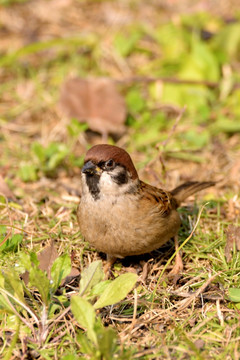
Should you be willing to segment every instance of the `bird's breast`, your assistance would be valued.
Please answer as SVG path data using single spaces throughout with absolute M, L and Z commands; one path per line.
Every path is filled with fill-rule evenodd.
M 178 230 L 180 222 L 178 212 L 172 211 L 168 219 L 162 217 L 156 207 L 150 206 L 143 206 L 136 195 L 129 195 L 121 197 L 116 197 L 112 196 L 102 197 L 97 200 L 83 196 L 79 205 L 77 214 L 81 232 L 84 238 L 88 242 L 99 251 L 118 257 L 141 254 L 151 251 L 159 247 L 172 237 Z

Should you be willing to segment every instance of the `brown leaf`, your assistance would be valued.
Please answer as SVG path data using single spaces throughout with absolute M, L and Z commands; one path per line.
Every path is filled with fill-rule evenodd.
M 51 275 L 50 271 L 54 261 L 55 261 L 58 256 L 58 253 L 55 246 L 53 241 L 50 241 L 52 242 L 43 249 L 43 250 L 39 252 L 37 257 L 39 261 L 39 267 L 42 271 L 46 271 L 47 273 L 48 278 L 50 279 Z M 25 284 L 28 285 L 29 279 L 29 273 L 30 272 L 26 271 L 22 274 L 21 273 L 21 277 Z
M 70 283 L 77 277 L 81 274 L 80 273 L 78 269 L 74 267 L 72 267 L 71 270 L 70 274 L 64 279 L 62 280 L 62 284 L 60 285 L 64 286 Z
M 87 122 L 90 129 L 105 135 L 109 133 L 116 134 L 122 134 L 125 129 L 124 123 L 126 118 L 126 113 L 127 113 L 124 99 L 118 91 L 114 81 L 107 78 L 92 78 L 90 79 L 75 78 L 69 79 L 62 86 L 60 97 L 60 108 L 67 117 L 72 118 L 76 118 L 81 122 Z
M 1 174 L 0 177 L 0 194 L 2 194 L 8 199 L 10 199 L 16 201 L 16 199 L 14 195 L 5 182 Z
M 46 271 L 49 279 L 51 274 L 50 275 L 51 268 L 54 262 L 58 256 L 58 253 L 53 241 L 38 254 L 39 266 L 39 267 L 42 271 Z
M 200 339 L 197 339 L 194 343 L 197 349 L 199 349 L 199 350 L 203 348 L 205 344 L 204 340 Z
M 239 226 L 235 226 L 231 224 L 231 225 L 228 226 L 226 233 L 227 237 L 225 249 L 225 256 L 228 263 L 232 258 L 232 253 L 231 253 L 233 250 L 235 245 L 238 252 L 240 249 L 240 228 Z
M 58 257 L 58 253 L 54 243 L 53 240 L 50 244 L 45 247 L 42 251 L 38 253 L 39 267 L 42 271 L 46 271 L 49 279 L 51 278 L 51 268 L 54 262 Z M 81 274 L 77 268 L 72 267 L 70 273 L 66 278 L 62 280 L 62 284 L 60 285 L 65 285 L 69 283 L 75 278 Z M 28 284 L 29 280 L 29 273 L 30 272 L 26 271 L 20 276 L 26 285 Z
M 24 273 L 20 275 L 21 277 L 21 278 L 25 284 L 26 285 L 28 285 L 29 281 L 29 273 L 30 272 L 26 271 Z

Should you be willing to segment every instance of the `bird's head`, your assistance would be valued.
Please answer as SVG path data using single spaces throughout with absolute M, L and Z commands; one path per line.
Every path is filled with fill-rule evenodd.
M 127 193 L 133 193 L 139 182 L 139 180 L 137 172 L 131 158 L 127 152 L 120 147 L 104 144 L 100 144 L 92 147 L 86 154 L 83 168 L 82 169 L 82 178 L 83 194 L 89 192 L 96 201 L 98 199 L 102 196 L 110 196 L 108 195 L 118 196 Z

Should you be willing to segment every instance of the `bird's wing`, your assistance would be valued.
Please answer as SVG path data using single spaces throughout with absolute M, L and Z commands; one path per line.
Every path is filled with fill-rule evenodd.
M 172 210 L 177 208 L 177 205 L 175 200 L 171 193 L 166 191 L 162 189 L 157 188 L 147 184 L 141 181 L 141 196 L 140 200 L 145 201 L 146 207 L 148 202 L 149 203 L 149 207 L 153 207 L 155 211 L 159 212 L 162 216 L 168 216 L 168 215 Z

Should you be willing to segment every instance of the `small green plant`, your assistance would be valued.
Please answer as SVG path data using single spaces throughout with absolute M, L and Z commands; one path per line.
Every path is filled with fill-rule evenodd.
M 49 144 L 49 145 L 45 147 L 38 142 L 34 142 L 31 147 L 30 160 L 21 162 L 19 170 L 19 175 L 22 180 L 26 182 L 31 181 L 36 181 L 40 174 L 40 172 L 50 177 L 55 175 L 56 171 L 59 166 L 64 165 L 64 162 L 70 153 L 70 148 L 66 145 L 61 143 L 53 142 Z
M 106 306 L 114 304 L 124 299 L 127 294 L 131 291 L 137 280 L 137 275 L 130 273 L 124 274 L 113 280 L 103 280 L 104 276 L 101 261 L 95 261 L 82 273 L 78 294 L 71 296 L 70 301 L 64 286 L 61 290 L 61 295 L 56 295 L 56 290 L 60 287 L 62 282 L 69 274 L 71 270 L 71 261 L 68 254 L 63 254 L 56 259 L 51 267 L 50 276 L 39 267 L 39 261 L 35 252 L 28 253 L 20 252 L 16 268 L 0 273 L 0 320 L 3 331 L 10 331 L 16 333 L 6 353 L 7 355 L 19 337 L 27 337 L 33 348 L 41 353 L 41 349 L 47 344 L 51 344 L 52 337 L 57 331 L 60 319 L 71 310 L 77 322 L 87 333 L 77 330 L 76 337 L 80 345 L 80 354 L 88 354 L 93 359 L 111 359 L 116 352 L 120 352 L 117 342 L 117 335 L 113 329 L 104 327 L 100 318 L 96 316 L 96 310 Z M 23 272 L 23 281 L 18 275 Z
M 74 155 L 73 148 L 75 144 L 80 133 L 84 132 L 89 126 L 85 123 L 81 123 L 76 119 L 73 118 L 69 123 L 67 127 L 69 138 L 68 144 L 57 142 L 50 142 L 46 147 L 37 141 L 32 143 L 30 151 L 30 156 L 28 156 L 28 160 L 22 161 L 20 163 L 18 174 L 21 179 L 26 182 L 35 181 L 43 174 L 49 177 L 55 177 L 57 172 L 58 168 L 63 167 L 65 168 L 73 166 L 82 166 L 83 160 L 81 156 L 77 157 Z
M 102 269 L 101 261 L 95 261 L 83 272 L 80 284 L 79 295 L 75 295 L 71 297 L 71 309 L 75 318 L 81 327 L 85 328 L 87 333 L 78 333 L 77 338 L 85 353 L 91 356 L 92 359 L 102 359 L 111 360 L 116 353 L 120 354 L 120 350 L 117 344 L 117 335 L 112 328 L 105 328 L 102 324 L 100 318 L 96 316 L 95 310 L 114 304 L 124 299 L 134 286 L 137 280 L 137 275 L 132 273 L 126 273 L 121 275 L 113 281 L 109 280 L 103 280 L 104 275 Z

